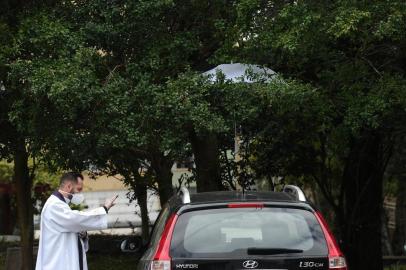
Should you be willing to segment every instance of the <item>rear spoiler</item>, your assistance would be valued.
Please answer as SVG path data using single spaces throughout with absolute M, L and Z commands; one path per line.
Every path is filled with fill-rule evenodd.
M 305 195 L 303 191 L 298 186 L 292 185 L 285 185 L 282 191 L 293 195 L 298 201 L 307 202 L 306 196 Z

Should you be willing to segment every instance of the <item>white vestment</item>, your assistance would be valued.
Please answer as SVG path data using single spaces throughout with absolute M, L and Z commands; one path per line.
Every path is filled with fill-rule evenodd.
M 71 210 L 68 204 L 60 198 L 56 197 L 55 193 L 49 197 L 44 206 L 41 213 L 40 232 L 40 236 L 38 254 L 36 264 L 36 270 L 80 270 L 79 261 L 78 233 L 83 231 L 107 229 L 107 213 L 103 207 L 97 208 L 90 211 L 81 211 Z M 86 253 L 87 247 L 85 243 L 80 240 L 82 246 L 83 262 L 83 270 L 87 270 Z

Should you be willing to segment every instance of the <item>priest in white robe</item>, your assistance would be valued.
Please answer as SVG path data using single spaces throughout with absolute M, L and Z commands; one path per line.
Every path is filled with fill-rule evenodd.
M 36 266 L 36 270 L 87 270 L 86 253 L 80 239 L 79 233 L 85 231 L 107 229 L 107 214 L 110 208 L 114 205 L 114 201 L 118 196 L 107 199 L 103 207 L 97 208 L 90 211 L 83 211 L 71 210 L 68 203 L 79 203 L 84 200 L 77 191 L 78 180 L 75 173 L 66 173 L 61 177 L 59 190 L 54 192 L 47 200 L 41 212 L 40 235 L 39 246 Z

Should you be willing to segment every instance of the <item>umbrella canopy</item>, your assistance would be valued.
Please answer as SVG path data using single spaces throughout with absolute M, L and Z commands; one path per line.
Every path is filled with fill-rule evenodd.
M 226 80 L 230 80 L 233 82 L 244 82 L 249 83 L 261 81 L 264 82 L 268 82 L 272 80 L 272 77 L 276 75 L 274 71 L 268 68 L 256 65 L 248 64 L 234 63 L 236 64 L 222 64 L 210 70 L 203 73 L 203 75 L 210 76 L 212 81 L 216 81 L 218 72 L 220 72 L 224 75 Z
M 216 82 L 218 73 L 222 73 L 226 80 L 234 83 L 245 82 L 245 83 L 262 82 L 267 83 L 271 81 L 276 77 L 276 73 L 272 70 L 268 68 L 256 65 L 248 64 L 235 63 L 233 64 L 222 64 L 214 68 L 203 73 L 202 75 L 206 76 L 210 76 L 210 80 L 214 83 Z M 240 146 L 239 137 L 237 134 L 237 125 L 235 122 L 235 139 L 234 152 L 237 153 L 239 152 L 239 144 Z

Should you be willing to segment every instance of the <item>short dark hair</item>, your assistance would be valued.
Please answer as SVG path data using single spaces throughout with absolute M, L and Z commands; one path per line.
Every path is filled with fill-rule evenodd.
M 80 179 L 84 180 L 84 176 L 80 173 L 75 173 L 75 177 L 78 178 L 82 178 Z
M 78 180 L 76 174 L 78 173 L 71 172 L 67 172 L 62 175 L 60 179 L 60 187 L 63 187 L 67 182 L 71 182 L 77 184 L 78 182 Z

